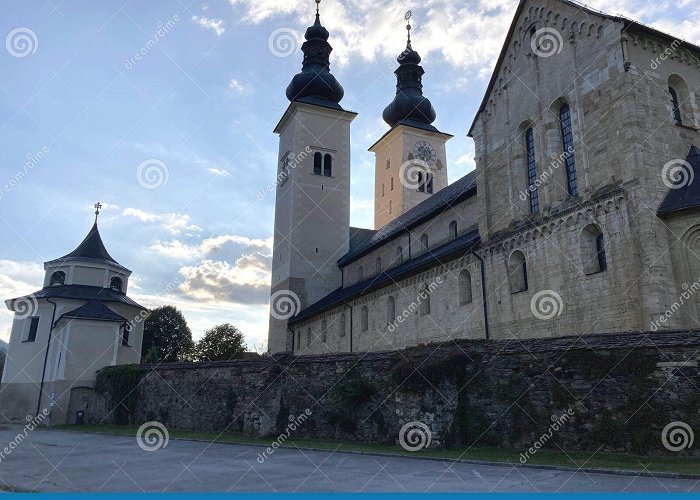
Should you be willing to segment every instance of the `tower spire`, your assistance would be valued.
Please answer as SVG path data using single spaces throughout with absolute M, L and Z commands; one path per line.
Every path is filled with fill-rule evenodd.
M 95 211 L 95 225 L 97 222 L 98 216 L 103 205 L 99 202 L 98 202 L 94 205 Z
M 410 23 L 410 19 L 412 18 L 412 10 L 411 12 L 410 10 L 406 12 L 405 17 L 407 23 L 406 27 L 407 31 L 407 49 L 412 50 L 411 45 L 411 31 L 412 27 Z

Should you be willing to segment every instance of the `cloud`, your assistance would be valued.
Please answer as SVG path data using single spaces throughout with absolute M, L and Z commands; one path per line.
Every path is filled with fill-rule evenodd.
M 475 166 L 475 161 L 473 155 L 474 154 L 465 154 L 461 156 L 456 160 L 456 164 L 461 166 L 465 166 L 465 165 L 470 167 Z
M 160 241 L 149 248 L 161 254 L 175 259 L 188 260 L 201 259 L 221 251 L 225 245 L 232 243 L 246 248 L 271 254 L 273 242 L 272 238 L 264 239 L 252 239 L 247 237 L 235 235 L 222 235 L 204 239 L 202 242 L 196 245 L 190 245 L 177 240 L 173 240 L 165 242 Z
M 127 208 L 122 212 L 122 216 L 133 217 L 143 222 L 158 222 L 165 230 L 174 235 L 180 235 L 183 231 L 194 232 L 198 232 L 202 230 L 199 226 L 190 223 L 190 216 L 185 214 L 168 213 L 162 214 L 149 213 L 137 208 Z
M 217 36 L 221 36 L 226 30 L 224 26 L 224 21 L 220 19 L 215 19 L 211 18 L 201 17 L 194 15 L 191 19 L 194 23 L 206 29 L 213 31 Z
M 229 89 L 237 93 L 241 93 L 247 90 L 248 88 L 247 84 L 244 83 L 237 79 L 233 78 L 232 78 L 229 83 Z
M 231 175 L 230 174 L 227 170 L 223 169 L 209 168 L 208 171 L 213 174 L 219 176 L 223 177 L 227 177 Z
M 44 273 L 43 267 L 41 263 L 6 260 L 0 260 L 0 295 L 3 301 L 9 299 L 18 297 L 32 293 L 42 288 Z M 4 304 L 0 303 L 0 339 L 9 340 L 11 325 L 12 325 L 13 313 L 5 308 Z
M 211 169 L 224 170 L 220 163 L 228 163 L 225 161 L 217 162 L 201 156 L 182 144 L 177 144 L 166 146 L 159 144 L 145 144 L 136 142 L 129 145 L 139 150 L 156 159 L 172 161 L 179 163 L 188 167 L 197 166 L 208 170 Z

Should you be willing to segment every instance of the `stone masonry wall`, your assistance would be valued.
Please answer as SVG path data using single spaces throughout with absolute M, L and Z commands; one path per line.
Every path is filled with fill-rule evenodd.
M 294 431 L 293 436 L 396 444 L 402 427 L 409 422 L 422 421 L 431 430 L 433 447 L 501 446 L 527 449 L 550 429 L 553 419 L 573 414 L 547 442 L 547 447 L 560 446 L 564 449 L 627 451 L 643 453 L 665 453 L 660 433 L 669 422 L 681 421 L 700 432 L 700 374 L 698 370 L 700 332 L 658 332 L 504 341 L 467 340 L 415 347 L 401 351 L 297 357 L 287 354 L 256 361 L 215 362 L 203 364 L 180 363 L 106 368 L 99 373 L 96 393 L 87 410 L 88 421 L 137 424 L 157 420 L 170 429 L 228 432 L 260 437 L 277 437 L 296 416 L 312 414 Z M 683 453 L 698 453 L 698 446 Z

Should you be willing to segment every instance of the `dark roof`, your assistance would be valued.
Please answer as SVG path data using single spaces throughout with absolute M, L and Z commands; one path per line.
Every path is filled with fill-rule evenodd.
M 364 246 L 377 232 L 376 230 L 363 228 L 350 227 L 349 253 Z
M 63 314 L 60 319 L 86 319 L 102 321 L 123 322 L 127 321 L 125 318 L 111 310 L 99 300 L 92 300 L 72 311 Z
M 346 301 L 391 284 L 405 277 L 416 273 L 423 269 L 445 261 L 458 254 L 465 253 L 475 247 L 480 241 L 478 229 L 475 229 L 457 238 L 407 261 L 395 267 L 389 269 L 371 278 L 345 288 L 339 288 L 322 299 L 303 310 L 290 320 L 290 323 L 296 323 L 312 316 L 341 304 Z
M 146 309 L 121 292 L 111 289 L 93 286 L 81 285 L 58 285 L 46 287 L 29 295 L 12 299 L 6 301 L 8 307 L 16 301 L 23 299 L 25 300 L 38 299 L 60 298 L 63 299 L 88 300 L 93 300 L 97 299 L 102 302 L 113 302 L 120 303 L 142 309 Z
M 687 171 L 687 166 L 678 162 L 671 164 L 667 172 L 663 172 L 663 175 L 672 182 L 677 182 L 677 186 L 671 187 L 660 205 L 657 212 L 660 215 L 698 207 L 700 206 L 700 149 L 692 145 L 685 162 L 690 166 L 691 171 Z
M 351 250 L 337 262 L 343 267 L 388 241 L 395 238 L 429 218 L 433 217 L 476 193 L 476 171 L 473 171 L 439 191 L 381 228 L 369 239 L 363 245 Z
M 76 249 L 70 253 L 58 259 L 53 260 L 46 263 L 50 265 L 55 264 L 61 264 L 66 262 L 77 261 L 103 263 L 124 269 L 118 262 L 109 255 L 101 238 L 96 221 L 88 234 Z
M 486 90 L 478 110 L 469 129 L 468 136 L 471 137 L 474 126 L 479 115 L 485 109 L 488 99 L 497 80 L 499 70 L 506 56 L 510 40 L 517 26 L 517 23 L 525 4 L 529 0 L 520 0 L 509 29 Z M 568 0 L 559 0 L 560 2 L 571 6 L 586 13 L 610 19 L 614 21 L 623 23 L 624 26 L 623 31 L 633 28 L 671 41 L 677 41 L 679 38 L 651 27 L 625 17 L 610 15 L 587 6 L 579 2 Z M 684 45 L 695 50 L 700 51 L 700 47 L 682 40 Z

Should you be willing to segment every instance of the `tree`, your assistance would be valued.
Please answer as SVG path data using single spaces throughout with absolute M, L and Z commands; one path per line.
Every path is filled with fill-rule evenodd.
M 246 346 L 242 332 L 237 328 L 229 323 L 225 323 L 206 331 L 204 335 L 199 341 L 195 349 L 195 359 L 198 361 L 212 361 L 238 359 L 244 357 L 246 353 Z
M 145 322 L 142 349 L 142 360 L 148 357 L 150 362 L 154 357 L 151 351 L 154 347 L 157 351 L 157 358 L 162 362 L 171 362 L 189 359 L 193 353 L 194 344 L 192 334 L 182 313 L 176 308 L 170 305 L 154 309 Z

